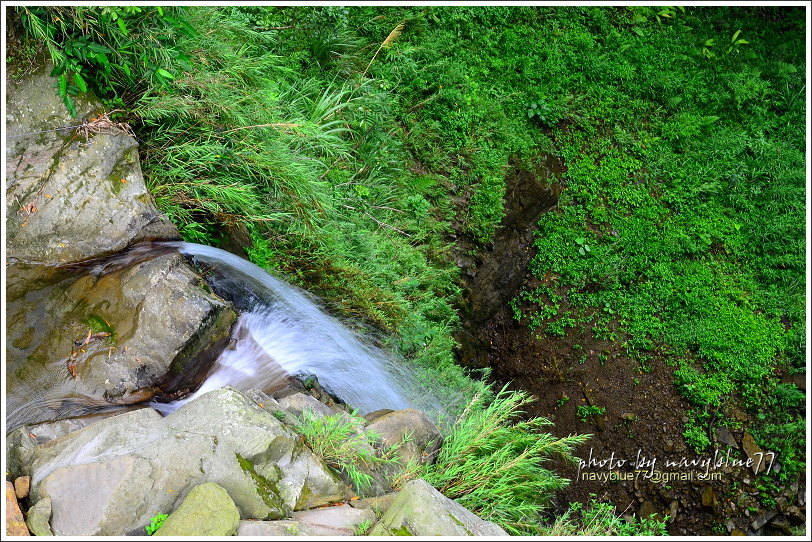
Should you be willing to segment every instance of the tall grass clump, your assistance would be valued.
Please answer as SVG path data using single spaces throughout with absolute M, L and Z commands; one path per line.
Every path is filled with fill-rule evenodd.
M 57 89 L 71 115 L 75 116 L 74 96 L 89 89 L 116 106 L 131 106 L 147 88 L 166 86 L 184 70 L 191 68 L 184 50 L 175 46 L 175 41 L 182 36 L 195 36 L 195 30 L 186 20 L 184 7 L 94 6 L 20 6 L 15 9 L 28 35 L 46 50 L 53 67 L 51 74 L 58 82 Z
M 371 486 L 373 478 L 368 472 L 373 466 L 392 465 L 397 464 L 398 460 L 397 452 L 398 446 L 381 446 L 381 437 L 373 432 L 363 431 L 364 420 L 352 416 L 339 414 L 323 416 L 306 409 L 302 414 L 301 420 L 293 427 L 305 440 L 310 448 L 331 467 L 345 474 L 358 492 L 363 492 Z
M 462 415 L 446 433 L 444 444 L 434 464 L 417 468 L 413 474 L 426 480 L 446 496 L 455 500 L 484 519 L 495 522 L 513 535 L 540 534 L 541 514 L 557 490 L 564 488 L 570 482 L 548 468 L 547 463 L 553 459 L 574 463 L 578 460 L 572 455 L 574 448 L 588 439 L 590 435 L 574 435 L 558 438 L 542 430 L 553 423 L 543 418 L 523 419 L 522 407 L 533 400 L 525 391 L 509 391 L 506 386 L 496 393 L 488 386 L 475 396 L 467 406 Z
M 595 494 L 591 494 L 590 502 L 585 504 L 578 502 L 570 503 L 570 509 L 555 519 L 554 523 L 541 531 L 544 536 L 663 536 L 667 535 L 666 520 L 657 520 L 656 518 L 622 517 L 617 514 L 615 507 L 608 503 L 598 501 Z

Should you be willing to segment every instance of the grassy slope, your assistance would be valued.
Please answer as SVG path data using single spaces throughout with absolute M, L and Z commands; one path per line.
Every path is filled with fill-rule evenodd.
M 693 428 L 737 399 L 758 408 L 760 443 L 779 452 L 788 474 L 803 467 L 803 396 L 792 386 L 778 384 L 777 372 L 803 368 L 804 65 L 802 12 L 769 8 L 690 8 L 659 18 L 654 8 L 249 8 L 189 11 L 186 16 L 198 33 L 179 32 L 167 39 L 172 25 L 162 23 L 161 40 L 188 56 L 156 56 L 176 78 L 156 83 L 155 65 L 138 103 L 113 83 L 114 102 L 137 107 L 145 174 L 160 205 L 173 217 L 189 240 L 218 244 L 225 229 L 248 235 L 250 258 L 322 293 L 341 313 L 358 316 L 394 334 L 400 351 L 428 370 L 425 375 L 453 398 L 472 395 L 477 386 L 453 364 L 456 276 L 447 241 L 451 221 L 458 218 L 465 232 L 486 245 L 499 221 L 509 157 L 528 164 L 541 151 L 555 152 L 566 160 L 565 190 L 557 212 L 542 217 L 532 273 L 552 280 L 548 289 L 524 290 L 519 299 L 537 308 L 516 314 L 538 330 L 559 336 L 591 320 L 608 336 L 629 334 L 627 348 L 645 367 L 650 355 L 664 355 L 675 365 L 677 385 L 696 406 L 685 437 L 698 447 L 706 444 Z M 450 197 L 458 195 L 469 203 L 456 209 Z M 733 35 L 745 43 L 727 52 Z
M 652 8 L 628 8 L 418 8 L 387 12 L 367 34 L 382 36 L 401 19 L 406 21 L 406 34 L 370 72 L 398 92 L 399 115 L 411 153 L 431 171 L 445 175 L 455 192 L 471 194 L 469 206 L 460 211 L 465 229 L 486 243 L 498 220 L 508 155 L 528 160 L 535 150 L 555 150 L 567 163 L 566 186 L 558 211 L 541 217 L 531 269 L 547 286 L 524 290 L 517 301 L 517 316 L 550 335 L 561 336 L 590 322 L 606 337 L 630 336 L 625 348 L 645 367 L 656 354 L 675 366 L 675 384 L 695 406 L 685 430 L 686 441 L 700 450 L 709 444 L 702 428 L 714 414 L 729 425 L 732 406 L 739 403 L 753 411 L 758 422 L 752 428 L 763 445 L 779 452 L 787 477 L 804 468 L 804 397 L 794 385 L 780 383 L 780 375 L 803 371 L 805 342 L 804 285 L 804 34 L 803 11 L 774 8 L 693 8 L 661 14 Z M 534 307 L 521 313 L 521 301 Z

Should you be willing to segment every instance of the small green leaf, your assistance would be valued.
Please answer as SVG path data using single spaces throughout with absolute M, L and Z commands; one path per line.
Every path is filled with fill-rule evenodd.
M 731 39 L 731 43 L 734 43 L 741 32 L 741 30 L 737 30 L 734 34 Z
M 125 24 L 121 18 L 118 18 L 117 21 L 116 21 L 120 29 L 124 35 L 128 35 L 128 32 Z
M 174 75 L 173 75 L 165 69 L 160 68 L 156 70 L 157 74 L 169 79 L 174 79 Z
M 58 83 L 59 83 L 59 92 L 61 96 L 66 97 L 67 95 L 67 79 L 64 73 L 60 75 Z
M 95 53 L 108 53 L 112 50 L 104 46 L 94 42 L 89 42 L 87 45 L 88 48 Z
M 56 77 L 60 75 L 64 72 L 66 68 L 66 62 L 62 62 L 57 65 L 54 68 L 50 74 L 50 77 Z
M 63 101 L 67 108 L 71 116 L 71 117 L 75 118 L 76 116 L 76 112 L 75 105 L 72 99 L 69 95 L 65 94 L 63 97 Z
M 79 72 L 75 72 L 74 75 L 74 82 L 75 80 L 77 86 L 81 92 L 87 92 L 87 86 L 84 80 L 80 74 Z
M 122 70 L 126 73 L 127 76 L 131 76 L 131 71 L 128 63 L 126 63 L 121 66 Z

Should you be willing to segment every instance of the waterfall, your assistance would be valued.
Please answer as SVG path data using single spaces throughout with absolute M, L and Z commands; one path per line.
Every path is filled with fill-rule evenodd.
M 232 335 L 236 341 L 233 349 L 226 349 L 217 360 L 210 375 L 198 390 L 183 402 L 224 385 L 231 385 L 239 389 L 271 389 L 286 376 L 303 373 L 316 375 L 323 386 L 363 414 L 382 408 L 399 409 L 413 407 L 435 413 L 440 412 L 441 406 L 418 382 L 402 361 L 398 363 L 388 354 L 323 310 L 314 298 L 304 291 L 273 276 L 254 264 L 228 252 L 212 247 L 190 243 L 164 242 L 157 244 L 175 248 L 205 270 L 207 281 L 218 295 L 233 302 L 240 314 Z
M 16 295 L 22 307 L 30 307 L 31 311 L 14 309 L 33 321 L 49 318 L 44 299 L 59 299 L 76 280 L 98 281 L 107 274 L 171 253 L 180 253 L 202 272 L 214 292 L 234 305 L 239 314 L 231 333 L 231 343 L 214 362 L 206 379 L 192 395 L 171 403 L 152 401 L 146 404 L 165 414 L 203 393 L 227 385 L 243 391 L 258 389 L 271 394 L 286 385 L 294 375 L 315 375 L 323 387 L 362 414 L 381 409 L 419 408 L 432 417 L 442 416 L 443 408 L 428 389 L 420 383 L 409 363 L 375 345 L 367 333 L 352 330 L 322 308 L 317 298 L 235 255 L 213 247 L 183 242 L 152 242 L 136 245 L 127 251 L 107 258 L 60 267 L 37 269 L 30 289 Z M 66 370 L 64 361 L 48 359 L 33 361 L 17 355 L 7 377 L 6 414 L 7 431 L 22 425 L 132 407 L 129 403 L 106 401 L 101 395 L 91 396 L 76 388 L 76 382 Z M 47 326 L 35 327 L 34 332 L 39 334 L 30 349 L 46 339 Z M 130 403 L 140 400 L 135 393 Z

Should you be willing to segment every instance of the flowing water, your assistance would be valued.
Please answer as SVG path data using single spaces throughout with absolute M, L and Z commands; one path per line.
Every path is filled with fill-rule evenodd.
M 325 312 L 312 297 L 302 290 L 274 277 L 259 267 L 231 253 L 212 247 L 188 243 L 159 243 L 177 249 L 205 270 L 207 280 L 217 294 L 233 302 L 241 314 L 232 334 L 236 340 L 235 348 L 223 350 L 206 382 L 187 400 L 227 384 L 240 389 L 272 389 L 281 383 L 287 375 L 314 374 L 325 388 L 362 413 L 384 408 L 397 409 L 413 407 L 436 413 L 440 411 L 440 405 L 421 386 L 413 374 L 388 354 Z
M 231 343 L 215 361 L 207 378 L 192 396 L 170 403 L 150 402 L 150 406 L 166 414 L 196 396 L 227 384 L 241 390 L 259 389 L 270 393 L 285 385 L 291 375 L 315 375 L 324 388 L 363 414 L 379 409 L 419 408 L 434 418 L 442 413 L 442 406 L 420 382 L 406 362 L 374 345 L 367 334 L 352 330 L 320 307 L 318 300 L 306 292 L 270 275 L 263 269 L 235 255 L 213 247 L 181 242 L 159 242 L 139 244 L 127 252 L 103 260 L 50 271 L 56 278 L 30 282 L 33 286 L 18 294 L 33 301 L 30 317 L 41 322 L 49 317 L 47 306 L 31 296 L 46 291 L 49 298 L 63 296 L 74 281 L 90 275 L 95 281 L 106 274 L 167 253 L 180 252 L 202 272 L 215 293 L 233 303 L 240 316 L 233 327 Z M 7 431 L 22 424 L 65 418 L 129 406 L 111 404 L 102 398 L 79 395 L 71 391 L 73 382 L 62 363 L 33 364 L 21 359 L 8 369 L 14 377 L 7 381 Z M 27 372 L 27 379 L 15 378 L 20 371 Z

